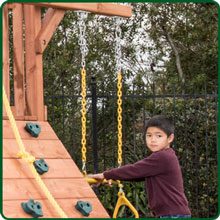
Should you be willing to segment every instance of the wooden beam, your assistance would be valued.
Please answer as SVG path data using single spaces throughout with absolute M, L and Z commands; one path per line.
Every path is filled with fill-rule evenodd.
M 55 9 L 49 8 L 42 22 L 42 27 L 39 32 L 37 36 L 35 41 L 36 47 L 36 52 L 42 54 L 46 48 L 55 31 L 59 24 L 62 20 L 64 16 L 65 12 L 65 10 Z
M 43 78 L 43 58 L 42 54 L 36 54 L 36 51 L 32 51 L 35 53 L 36 61 L 36 88 L 35 95 L 36 99 L 35 103 L 36 103 L 37 112 L 38 120 L 40 121 L 44 121 L 45 119 L 44 99 Z M 35 41 L 37 35 L 41 29 L 41 8 L 39 7 L 35 7 L 34 13 L 34 17 L 35 21 L 34 20 L 35 30 L 35 36 L 33 40 Z
M 46 3 L 26 3 L 29 4 L 33 4 L 37 6 L 46 7 L 56 8 L 66 10 L 81 10 L 103 15 L 111 16 L 130 17 L 132 16 L 132 10 L 130 6 L 122 5 L 111 3 L 48 3 L 44 2 Z
M 18 121 L 37 121 L 37 116 L 14 116 L 15 120 Z M 8 116 L 3 116 L 3 120 L 9 120 Z
M 36 115 L 40 121 L 44 121 L 45 119 L 44 99 L 43 96 L 43 75 L 42 58 L 42 54 L 36 54 L 35 49 L 35 39 L 41 28 L 41 8 L 34 6 L 24 4 L 25 26 L 25 37 L 26 35 L 25 44 L 25 48 L 26 54 L 25 52 L 26 78 L 26 83 L 27 105 L 27 111 L 30 116 Z
M 24 80 L 24 57 L 23 36 L 23 5 L 21 4 L 14 4 L 15 6 L 13 9 L 13 61 L 14 83 L 14 102 L 16 110 L 16 116 L 24 116 L 25 114 L 25 101 Z
M 35 35 L 34 12 L 35 6 L 25 5 L 24 6 L 24 10 L 25 30 L 25 62 L 26 82 L 26 95 L 27 115 L 32 116 L 37 114 L 35 90 L 36 92 L 36 67 L 35 46 L 35 41 L 34 43 Z

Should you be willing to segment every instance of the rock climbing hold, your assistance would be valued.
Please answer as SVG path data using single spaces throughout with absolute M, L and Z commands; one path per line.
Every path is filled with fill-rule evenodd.
M 25 130 L 31 134 L 31 136 L 36 137 L 38 137 L 41 131 L 41 129 L 40 125 L 36 123 L 33 123 L 29 122 L 31 123 L 26 123 Z
M 41 217 L 43 216 L 42 207 L 39 201 L 38 203 L 36 200 L 36 202 L 32 199 L 29 200 L 29 201 L 25 203 L 26 202 L 22 202 L 21 205 L 23 209 L 26 213 L 31 215 L 35 218 Z
M 41 175 L 46 172 L 48 172 L 49 168 L 45 160 L 43 159 L 38 159 L 40 160 L 35 160 L 34 163 L 33 162 L 35 168 L 37 172 Z
M 77 205 L 76 203 L 75 208 L 83 214 L 83 216 L 89 216 L 89 215 L 92 210 L 92 206 L 89 202 L 85 201 L 77 201 Z

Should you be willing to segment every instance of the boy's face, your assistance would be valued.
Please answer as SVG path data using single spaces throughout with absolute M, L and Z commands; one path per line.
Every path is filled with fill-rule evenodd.
M 170 147 L 170 145 L 174 139 L 174 134 L 172 134 L 168 137 L 166 133 L 162 130 L 156 127 L 149 127 L 146 132 L 146 142 L 149 149 L 153 152 L 159 151 Z

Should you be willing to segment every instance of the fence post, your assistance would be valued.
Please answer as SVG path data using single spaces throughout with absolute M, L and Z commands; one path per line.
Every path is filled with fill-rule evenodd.
M 94 168 L 94 173 L 98 173 L 99 172 L 98 165 L 98 157 L 97 140 L 97 102 L 96 85 L 96 80 L 95 76 L 92 76 L 91 79 L 91 86 L 92 104 L 92 144 L 93 150 Z

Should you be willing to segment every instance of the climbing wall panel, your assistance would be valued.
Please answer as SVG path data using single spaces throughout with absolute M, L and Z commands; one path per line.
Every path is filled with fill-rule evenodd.
M 93 210 L 89 217 L 94 218 L 107 218 L 109 217 L 106 211 L 87 182 L 84 179 L 78 168 L 60 141 L 51 127 L 48 122 L 38 122 L 42 130 L 38 138 L 31 137 L 24 129 L 26 122 L 24 121 L 16 121 L 17 125 L 24 144 L 27 151 L 33 155 L 37 159 L 44 158 L 49 166 L 49 172 L 42 175 L 42 179 L 53 196 L 69 218 L 83 218 L 82 214 L 77 211 L 74 207 L 78 200 L 88 201 L 93 205 Z M 31 173 L 27 164 L 22 159 L 18 159 L 17 156 L 19 149 L 13 134 L 10 124 L 8 120 L 3 120 L 3 215 L 9 218 L 28 218 L 32 217 L 24 212 L 21 207 L 21 202 L 26 202 L 31 198 L 40 202 L 43 207 L 43 213 L 45 218 L 59 218 L 59 216 L 47 199 Z
M 29 214 L 24 213 L 22 209 L 17 205 L 18 203 L 25 202 L 25 200 L 13 200 L 9 201 L 4 201 L 4 215 L 8 217 L 9 218 L 20 218 L 22 215 L 22 218 L 30 218 Z M 68 216 L 70 218 L 83 218 L 81 214 L 73 208 L 73 204 L 77 204 L 75 203 L 80 199 L 56 199 L 56 200 Z M 100 207 L 100 203 L 97 199 L 93 198 L 88 199 L 92 204 L 94 207 L 94 209 L 90 216 L 92 218 L 108 218 L 107 214 L 105 215 L 104 216 L 104 212 L 106 212 L 103 207 Z M 45 200 L 38 200 L 42 205 L 44 207 L 43 212 L 44 210 L 44 216 L 42 217 L 49 218 L 59 218 L 59 216 L 55 211 L 51 205 Z

